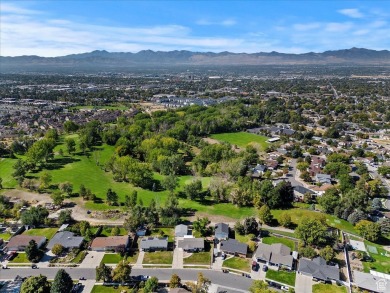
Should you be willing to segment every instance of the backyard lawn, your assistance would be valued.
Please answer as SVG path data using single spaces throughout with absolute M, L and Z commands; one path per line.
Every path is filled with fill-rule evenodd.
M 246 147 L 248 144 L 253 143 L 258 143 L 261 147 L 263 151 L 268 145 L 266 141 L 270 138 L 267 137 L 249 133 L 245 132 L 238 132 L 236 133 L 227 133 L 215 134 L 211 135 L 211 138 L 215 139 L 220 141 L 227 142 L 233 145 L 237 145 L 239 147 Z
M 288 285 L 293 286 L 295 286 L 296 272 L 278 271 L 276 271 L 269 269 L 266 274 L 266 279 L 269 279 L 275 281 L 279 283 Z
M 228 259 L 223 262 L 223 267 L 225 267 L 229 268 L 243 271 L 250 272 L 251 266 L 251 260 L 238 257 L 233 257 Z
M 155 252 L 145 252 L 144 258 L 143 260 L 143 264 L 172 264 L 173 258 L 173 252 L 171 251 L 160 251 L 162 252 L 157 251 Z
M 12 234 L 6 232 L 4 233 L 0 233 L 0 239 L 4 239 L 2 240 L 7 241 L 11 238 Z
M 26 254 L 27 253 L 18 253 L 16 257 L 11 260 L 10 263 L 30 263 L 30 262 L 27 257 Z
M 365 240 L 365 244 L 368 252 L 371 257 L 375 261 L 371 262 L 362 262 L 364 269 L 365 272 L 369 273 L 370 269 L 373 270 L 384 273 L 389 274 L 390 274 L 390 253 L 389 253 L 379 245 Z
M 197 264 L 206 265 L 210 265 L 211 260 L 211 256 L 210 252 L 197 252 L 199 253 L 194 253 L 190 256 L 186 258 L 183 258 L 183 263 L 186 264 Z
M 58 228 L 39 228 L 35 229 L 31 229 L 24 232 L 23 231 L 23 235 L 36 236 L 43 236 L 47 238 L 49 240 L 53 237 L 58 230 Z
M 289 247 L 292 251 L 295 250 L 295 245 L 294 241 L 284 238 L 272 236 L 262 237 L 262 243 L 268 244 L 281 243 Z
M 14 171 L 13 167 L 18 159 L 2 158 L 0 158 L 0 169 L 1 171 L 0 176 L 2 179 L 2 184 L 3 188 L 14 188 L 17 184 L 17 180 L 11 175 Z
M 111 234 L 112 228 L 110 227 L 104 227 L 101 232 L 99 236 L 111 236 Z M 128 235 L 128 231 L 124 228 L 120 228 L 120 231 L 119 236 L 123 236 Z
M 328 284 L 316 284 L 311 288 L 313 288 L 312 292 L 315 293 L 347 293 L 347 288 L 343 286 L 332 285 Z
M 151 235 L 149 236 L 160 237 L 164 237 L 168 236 L 168 242 L 173 242 L 174 240 L 174 229 L 172 228 L 156 228 L 151 231 Z

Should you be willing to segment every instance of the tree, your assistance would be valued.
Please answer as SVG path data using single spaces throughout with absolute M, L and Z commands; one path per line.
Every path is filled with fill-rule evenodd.
M 359 210 L 357 210 L 355 211 L 349 215 L 347 219 L 348 221 L 349 222 L 354 225 L 358 222 L 362 220 L 368 219 L 365 213 Z
M 64 130 L 68 133 L 77 131 L 79 128 L 79 126 L 77 124 L 70 120 L 64 122 Z
M 40 177 L 40 188 L 43 189 L 48 188 L 52 180 L 52 176 L 48 171 L 44 171 Z
M 379 222 L 379 223 L 381 230 L 381 234 L 384 235 L 389 235 L 390 233 L 390 219 L 388 218 L 382 218 Z
M 61 210 L 58 217 L 57 221 L 59 225 L 66 224 L 64 223 L 69 223 L 73 221 L 73 219 L 71 215 L 72 214 L 72 210 L 71 209 L 67 209 L 65 210 Z
M 390 166 L 381 166 L 379 167 L 378 168 L 378 173 L 382 175 L 383 176 L 390 175 Z
M 83 184 L 81 184 L 80 187 L 79 191 L 79 195 L 83 198 L 85 198 L 87 194 L 87 190 Z
M 130 193 L 130 196 L 126 195 L 125 198 L 125 203 L 126 207 L 134 208 L 136 206 L 137 202 L 137 196 L 138 194 L 136 190 L 135 190 Z
M 320 197 L 318 197 L 318 202 L 322 207 L 325 213 L 332 214 L 337 206 L 338 206 L 340 202 L 340 198 L 338 190 L 334 188 L 329 188 L 331 189 L 326 190 L 324 195 Z
M 24 177 L 28 170 L 28 168 L 26 162 L 20 159 L 18 159 L 16 163 L 15 163 L 13 167 L 14 171 L 12 174 L 13 177 L 15 178 Z
M 63 203 L 65 198 L 64 197 L 64 196 L 57 191 L 58 192 L 54 192 L 51 196 L 52 201 L 53 199 L 53 204 L 57 206 L 62 206 Z
M 3 184 L 2 186 L 3 180 L 0 176 L 0 189 L 3 189 Z
M 204 277 L 203 273 L 198 273 L 198 276 L 196 284 L 192 282 L 187 282 L 186 284 L 188 288 L 190 288 L 193 293 L 207 293 L 208 291 L 209 286 L 211 283 L 211 281 L 207 278 Z
M 306 182 L 311 182 L 312 180 L 312 179 L 309 172 L 307 171 L 303 171 L 302 173 L 301 171 L 300 178 Z
M 263 205 L 259 210 L 259 221 L 264 224 L 270 224 L 272 222 L 273 218 L 273 217 L 269 208 L 267 205 Z
M 292 222 L 291 217 L 290 215 L 286 213 L 282 213 L 282 214 L 279 220 L 279 224 L 286 228 L 290 227 L 290 226 Z
M 64 248 L 61 244 L 57 243 L 55 244 L 54 244 L 51 250 L 53 254 L 57 256 L 61 255 L 64 250 Z
M 114 226 L 116 227 L 112 228 L 111 232 L 111 236 L 116 236 L 120 235 L 120 228 L 118 226 Z
M 51 288 L 50 293 L 70 293 L 73 287 L 73 281 L 69 274 L 63 269 L 59 269 L 57 273 L 52 284 Z
M 254 293 L 271 293 L 278 292 L 273 290 L 268 289 L 268 283 L 264 282 L 266 281 L 258 280 L 254 280 L 250 288 L 249 287 L 249 292 Z
M 319 255 L 323 258 L 328 262 L 329 262 L 335 257 L 335 253 L 332 247 L 328 245 L 326 247 L 320 250 Z
M 297 164 L 296 168 L 300 171 L 302 172 L 307 171 L 307 170 L 309 167 L 309 163 L 305 162 L 301 162 Z
M 70 155 L 76 151 L 76 143 L 74 139 L 72 138 L 67 138 L 65 141 L 67 151 Z
M 208 231 L 207 226 L 209 222 L 208 218 L 201 218 L 200 220 L 199 216 L 196 221 L 193 222 L 193 229 L 199 233 L 200 233 L 201 236 L 206 236 L 207 232 Z
M 73 190 L 73 184 L 67 181 L 59 184 L 59 189 L 63 192 L 67 194 L 69 196 L 71 195 Z
M 144 293 L 149 293 L 156 292 L 158 288 L 158 281 L 157 277 L 153 276 L 152 277 L 148 279 L 145 283 L 144 289 Z
M 295 230 L 297 237 L 303 241 L 305 245 L 320 245 L 326 243 L 326 236 L 327 228 L 325 224 L 318 219 L 307 218 L 303 218 Z
M 121 263 L 120 261 L 113 271 L 112 278 L 115 282 L 117 282 L 124 283 L 130 279 L 131 270 L 131 266 L 127 263 L 123 261 Z
M 339 176 L 344 174 L 348 175 L 350 171 L 350 167 L 346 164 L 339 162 L 331 162 L 327 164 L 324 169 L 323 168 L 324 173 L 329 174 L 337 178 L 339 178 Z
M 102 280 L 105 282 L 107 282 L 111 280 L 112 272 L 112 268 L 108 266 L 105 265 L 105 263 L 101 262 L 99 266 L 96 267 L 96 280 Z
M 40 275 L 38 276 L 32 276 L 26 279 L 22 284 L 21 288 L 20 293 L 50 293 L 50 289 L 51 285 L 48 281 L 46 276 Z
M 253 217 L 248 217 L 244 219 L 244 221 L 243 226 L 245 235 L 250 234 L 257 234 L 258 230 L 258 224 L 255 218 Z
M 25 252 L 27 257 L 30 262 L 38 262 L 42 255 L 42 253 L 38 248 L 37 244 L 34 240 L 30 240 L 30 241 L 28 245 L 25 249 Z
M 315 250 L 310 246 L 307 246 L 299 245 L 298 250 L 300 256 L 305 257 L 310 259 L 314 258 L 317 254 Z
M 32 166 L 36 166 L 38 164 L 42 164 L 43 162 L 47 162 L 47 160 L 53 156 L 53 150 L 55 146 L 55 140 L 51 139 L 44 138 L 37 141 L 29 148 L 26 154 L 27 160 Z
M 202 184 L 201 180 L 197 180 L 185 185 L 184 190 L 184 191 L 187 197 L 188 198 L 192 200 L 196 199 L 200 194 L 202 191 Z
M 240 235 L 245 235 L 245 232 L 243 224 L 239 221 L 237 221 L 234 226 L 234 231 Z
M 110 205 L 118 205 L 118 197 L 117 193 L 110 188 L 109 188 L 106 195 L 107 199 L 107 203 Z
M 164 178 L 161 183 L 164 188 L 170 192 L 170 194 L 174 194 L 173 193 L 175 189 L 178 185 L 178 179 L 174 174 L 170 174 L 170 175 L 164 177 Z
M 169 288 L 179 288 L 181 285 L 181 281 L 180 277 L 176 274 L 173 274 L 171 277 L 169 284 Z
M 381 229 L 379 224 L 378 223 L 374 223 L 366 220 L 362 220 L 357 223 L 355 227 L 359 234 L 360 235 L 367 240 L 372 242 L 376 242 L 379 238 L 381 235 Z
M 45 219 L 48 217 L 49 213 L 47 209 L 43 207 L 39 206 L 37 207 L 32 207 L 21 214 L 21 220 L 24 225 L 37 226 L 39 226 L 43 224 Z
M 349 175 L 347 174 L 343 174 L 338 177 L 339 179 L 339 188 L 342 194 L 344 194 L 350 190 L 354 189 L 355 185 L 354 184 L 353 178 Z

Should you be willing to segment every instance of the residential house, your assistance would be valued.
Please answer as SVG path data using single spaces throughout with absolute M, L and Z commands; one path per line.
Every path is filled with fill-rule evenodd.
M 37 236 L 21 235 L 17 235 L 11 238 L 6 246 L 6 250 L 9 251 L 24 251 L 27 246 L 28 246 L 30 241 L 33 240 L 37 243 L 38 248 L 41 248 L 46 242 L 47 238 L 43 236 Z
M 304 197 L 305 194 L 308 193 L 312 195 L 313 196 L 316 194 L 311 190 L 302 186 L 295 186 L 293 187 L 294 191 L 294 199 L 297 201 L 303 201 Z
M 188 226 L 186 225 L 180 224 L 175 227 L 175 237 L 185 237 L 183 236 L 188 235 Z
M 322 184 L 331 184 L 332 180 L 331 182 L 331 175 L 325 174 L 316 174 L 315 177 L 315 181 Z
M 353 284 L 359 288 L 369 292 L 381 293 L 384 292 L 390 292 L 390 280 L 387 280 L 381 277 L 372 275 L 372 274 L 362 272 L 355 270 L 353 272 Z
M 124 246 L 126 250 L 127 249 L 129 245 L 130 241 L 129 236 L 125 235 L 127 236 L 116 236 L 100 237 L 96 237 L 92 242 L 90 248 L 94 251 L 100 251 L 115 250 L 119 248 Z
M 278 161 L 274 160 L 266 160 L 265 164 L 268 170 L 276 170 L 279 164 Z
M 318 174 L 322 173 L 322 169 L 324 168 L 325 164 L 325 159 L 322 158 L 318 156 L 312 156 L 311 159 L 311 161 L 309 169 L 310 176 L 315 176 Z
M 297 272 L 305 275 L 311 276 L 316 280 L 325 281 L 329 281 L 333 280 L 336 281 L 340 279 L 340 274 L 338 266 L 333 266 L 327 265 L 325 260 L 321 257 L 317 257 L 312 260 L 304 258 L 300 259 L 298 268 Z
M 229 238 L 229 228 L 228 224 L 222 223 L 217 223 L 215 226 L 215 238 L 218 240 L 225 240 Z
M 257 178 L 262 177 L 267 170 L 267 166 L 266 165 L 258 164 L 252 169 L 252 177 L 256 177 Z
M 157 251 L 155 250 L 166 251 L 168 248 L 168 238 L 166 237 L 159 238 L 157 237 L 149 237 L 141 239 L 140 244 L 140 251 Z
M 322 196 L 328 189 L 333 187 L 333 185 L 331 184 L 325 184 L 321 186 L 311 186 L 310 189 L 318 196 Z
M 80 236 L 75 236 L 74 233 L 68 231 L 65 231 L 61 232 L 57 232 L 49 242 L 47 246 L 48 249 L 51 250 L 55 244 L 59 244 L 63 246 L 66 249 L 80 248 L 80 247 L 84 240 L 84 238 Z
M 247 255 L 248 245 L 240 242 L 235 239 L 230 239 L 222 241 L 221 242 L 220 250 L 225 253 L 227 254 L 231 254 L 237 256 L 244 257 L 244 259 Z
M 186 238 L 180 239 L 178 241 L 178 248 L 180 248 L 187 252 L 195 252 L 204 251 L 205 246 L 204 243 L 204 239 L 202 238 L 184 237 Z
M 285 245 L 280 243 L 275 243 L 270 245 L 262 243 L 259 243 L 255 255 L 255 257 L 258 262 L 262 262 L 273 266 L 284 267 L 291 270 L 293 268 L 294 260 L 291 254 L 291 249 Z

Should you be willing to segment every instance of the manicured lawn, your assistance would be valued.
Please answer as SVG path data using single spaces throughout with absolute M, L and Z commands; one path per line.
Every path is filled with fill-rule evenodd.
M 43 236 L 47 238 L 49 240 L 53 237 L 58 230 L 58 228 L 38 228 L 36 229 L 31 229 L 24 232 L 23 235 L 36 236 Z
M 26 254 L 24 253 L 18 253 L 16 257 L 9 262 L 14 263 L 30 263 L 30 262 L 27 258 Z
M 106 264 L 114 264 L 119 263 L 123 258 L 119 255 L 121 254 L 113 253 L 106 253 L 103 258 L 101 262 L 102 262 Z M 127 257 L 126 260 L 127 261 L 131 263 L 135 263 L 137 260 L 138 256 L 138 252 L 136 252 L 131 256 Z
M 172 264 L 173 258 L 173 252 L 169 251 L 165 251 L 157 252 L 159 251 L 155 252 L 145 252 L 145 255 L 143 260 L 143 264 Z
M 274 233 L 282 235 L 291 237 L 296 238 L 296 237 L 295 233 L 293 233 L 282 231 L 272 229 L 266 228 L 268 229 L 264 229 L 264 231 L 267 231 L 271 233 Z
M 111 226 L 110 228 L 108 227 L 104 227 L 106 228 L 103 228 L 100 234 L 100 236 L 111 236 L 111 232 L 112 230 Z M 124 228 L 120 228 L 120 234 L 118 235 L 123 236 L 128 235 L 128 231 Z
M 364 269 L 365 272 L 369 273 L 370 269 L 373 270 L 384 273 L 389 274 L 390 274 L 390 257 L 385 255 L 390 255 L 390 253 L 389 253 L 379 245 L 365 240 L 366 247 L 368 246 L 367 245 L 376 247 L 378 254 L 373 253 L 369 252 L 369 255 L 373 258 L 374 262 L 362 262 Z
M 82 261 L 85 257 L 87 253 L 88 252 L 83 250 L 79 252 L 73 260 L 72 258 L 72 263 L 81 263 Z
M 1 177 L 3 181 L 2 182 L 3 188 L 13 188 L 17 186 L 17 181 L 13 178 L 12 174 L 14 171 L 13 167 L 17 160 L 17 159 L 4 158 L 0 158 L 0 177 Z
M 312 292 L 315 293 L 347 293 L 347 288 L 343 286 L 332 285 L 328 284 L 324 284 L 320 283 L 322 284 L 317 284 L 313 285 L 313 289 Z
M 8 233 L 0 233 L 0 239 L 4 239 L 2 240 L 7 241 L 11 238 L 12 234 Z
M 193 253 L 190 257 L 184 258 L 183 259 L 184 264 L 200 264 L 209 265 L 211 261 L 211 256 L 210 252 L 199 252 L 197 253 Z
M 288 239 L 279 237 L 272 236 L 269 236 L 262 238 L 262 242 L 266 244 L 282 243 L 283 244 L 287 246 L 292 250 L 295 250 L 295 245 L 293 241 Z
M 118 286 L 118 288 L 116 289 L 112 286 L 94 285 L 94 286 L 91 292 L 94 293 L 114 293 L 129 292 L 133 292 L 132 290 L 125 286 Z
M 249 133 L 245 132 L 238 132 L 236 133 L 227 133 L 215 134 L 211 135 L 211 138 L 221 141 L 230 143 L 230 144 L 239 146 L 240 147 L 244 147 L 251 143 L 258 143 L 264 151 L 264 149 L 269 145 L 266 141 L 270 138 L 267 137 Z
M 284 284 L 292 286 L 295 286 L 296 272 L 276 271 L 269 269 L 266 274 L 266 279 L 274 280 L 275 281 Z
M 235 238 L 236 240 L 241 242 L 244 243 L 249 243 L 247 242 L 251 240 L 250 234 L 246 235 L 241 235 L 237 233 L 235 233 Z
M 94 106 L 90 105 L 92 106 L 76 106 L 68 108 L 70 109 L 89 109 L 87 110 L 96 109 L 114 110 L 125 110 L 129 109 L 129 107 L 123 106 L 117 105 L 119 106 Z
M 223 267 L 232 268 L 230 269 L 235 269 L 243 271 L 250 272 L 251 266 L 250 268 L 251 260 L 249 259 L 245 259 L 238 257 L 234 257 L 229 259 L 228 259 L 223 262 Z
M 174 228 L 159 228 L 157 229 L 153 229 L 150 236 L 161 237 L 163 237 L 168 236 L 168 240 L 169 242 L 173 242 L 174 240 Z

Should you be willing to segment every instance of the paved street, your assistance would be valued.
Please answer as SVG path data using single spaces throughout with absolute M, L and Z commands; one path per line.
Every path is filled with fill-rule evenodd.
M 313 284 L 312 277 L 304 275 L 297 273 L 296 276 L 295 291 L 301 293 L 312 293 L 312 286 Z
M 146 275 L 155 276 L 162 281 L 169 281 L 172 274 L 178 274 L 182 281 L 196 281 L 198 272 L 201 272 L 215 284 L 223 285 L 229 288 L 236 288 L 247 292 L 253 281 L 252 279 L 243 277 L 239 275 L 233 274 L 228 275 L 218 271 L 199 269 L 155 269 L 151 268 L 141 269 L 137 269 L 133 268 L 132 275 Z M 56 272 L 61 268 L 42 268 L 38 269 L 24 268 L 10 268 L 12 269 L 1 270 L 0 279 L 6 280 L 9 279 L 14 279 L 16 275 L 20 275 L 21 277 L 25 277 L 42 274 L 46 276 L 50 279 L 54 279 Z M 95 273 L 95 269 L 87 268 L 64 268 L 74 280 L 78 280 L 81 276 L 89 280 L 95 280 L 96 275 Z

